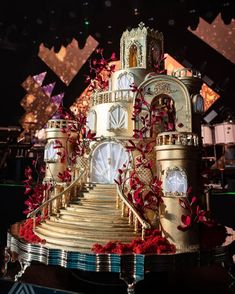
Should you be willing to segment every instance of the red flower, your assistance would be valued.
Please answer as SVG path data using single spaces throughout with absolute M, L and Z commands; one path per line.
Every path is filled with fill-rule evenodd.
M 190 215 L 182 215 L 181 218 L 181 224 L 177 227 L 178 229 L 183 231 L 188 230 L 191 226 L 191 224 L 192 220 Z
M 175 253 L 176 249 L 174 245 L 169 243 L 169 242 L 166 238 L 161 236 L 161 234 L 159 230 L 149 230 L 146 232 L 146 236 L 144 240 L 140 239 L 142 238 L 137 238 L 131 241 L 131 243 L 127 244 L 122 243 L 118 241 L 111 241 L 109 242 L 105 245 L 98 244 L 94 244 L 92 248 L 92 251 L 96 253 L 107 253 L 105 254 L 112 253 L 117 254 L 134 253 L 139 254 L 154 253 L 158 254 L 167 253 Z
M 150 183 L 150 187 L 152 190 L 152 191 L 158 195 L 160 195 L 162 191 L 162 181 L 160 181 L 158 177 L 153 177 Z
M 198 202 L 197 197 L 188 195 L 192 191 L 191 187 L 190 187 L 187 192 L 187 197 L 179 199 L 179 203 L 181 207 L 185 209 L 187 211 L 187 215 L 182 215 L 181 218 L 181 223 L 178 227 L 179 230 L 185 231 L 191 228 L 194 224 L 198 223 L 202 223 L 208 226 L 214 226 L 216 225 L 216 221 L 212 218 L 210 217 L 210 213 L 199 206 Z
M 22 238 L 28 242 L 31 243 L 45 243 L 45 240 L 41 239 L 41 238 L 34 234 L 33 229 L 33 219 L 29 218 L 31 219 L 28 219 L 22 223 L 21 222 L 19 233 L 21 238 Z M 41 221 L 41 217 L 40 216 L 36 218 L 36 224 L 37 224 Z
M 71 172 L 68 168 L 62 173 L 59 172 L 58 176 L 62 181 L 63 182 L 71 182 Z

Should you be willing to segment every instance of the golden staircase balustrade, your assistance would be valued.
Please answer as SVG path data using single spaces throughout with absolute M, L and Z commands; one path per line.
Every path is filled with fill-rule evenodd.
M 73 188 L 76 188 L 76 191 L 82 188 L 86 181 L 87 171 L 87 167 L 83 169 L 81 169 L 81 173 L 78 172 L 78 168 L 75 169 L 72 178 L 73 181 L 68 185 L 68 183 L 63 182 L 61 183 L 57 182 L 54 187 L 53 191 L 45 191 L 46 195 L 45 193 L 44 199 L 46 199 L 40 206 L 33 211 L 27 215 L 27 218 L 32 218 L 33 220 L 33 230 L 35 229 L 36 223 L 36 218 L 39 212 L 42 218 L 42 219 L 47 218 L 49 218 L 51 214 L 57 214 L 61 208 L 66 207 L 70 202 L 71 199 L 72 201 L 72 196 L 71 192 Z
M 116 207 L 119 208 L 120 208 L 121 205 L 121 210 L 122 216 L 128 216 L 129 222 L 130 225 L 134 225 L 134 231 L 137 232 L 139 228 L 139 224 L 141 227 L 141 238 L 144 239 L 145 234 L 145 230 L 151 228 L 151 226 L 142 216 L 134 206 L 127 198 L 124 193 L 123 190 L 122 191 L 118 185 L 117 187 L 117 202 Z

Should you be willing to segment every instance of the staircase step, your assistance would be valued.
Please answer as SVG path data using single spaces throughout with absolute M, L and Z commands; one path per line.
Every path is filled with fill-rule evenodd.
M 94 218 L 96 216 L 94 215 L 101 216 L 103 215 L 105 217 L 109 216 L 111 220 L 112 216 L 116 216 L 120 217 L 120 211 L 116 210 L 106 209 L 99 209 L 95 207 L 90 207 L 90 208 L 85 206 L 83 207 L 82 205 L 76 208 L 72 207 L 68 207 L 60 210 L 60 215 L 65 215 L 78 216 L 82 216 Z
M 60 218 L 63 220 L 78 221 L 82 221 L 94 223 L 102 223 L 106 222 L 108 223 L 114 221 L 115 223 L 119 221 L 124 223 L 125 221 L 125 220 L 120 219 L 118 216 L 113 216 L 113 218 L 110 218 L 110 216 L 104 215 L 77 215 L 65 214 L 60 216 Z M 126 220 L 127 223 L 129 221 L 127 220 Z
M 133 233 L 126 235 L 126 236 L 121 232 L 113 234 L 109 233 L 105 233 L 97 234 L 95 227 L 93 234 L 88 234 L 80 232 L 67 232 L 65 236 L 65 234 L 63 230 L 59 231 L 54 231 L 38 226 L 36 229 L 37 234 L 39 234 L 45 238 L 47 241 L 47 237 L 57 239 L 54 241 L 61 240 L 69 240 L 73 242 L 80 241 L 78 242 L 84 243 L 88 243 L 88 242 L 92 245 L 98 242 L 99 243 L 104 245 L 105 244 L 111 240 L 114 241 L 118 241 L 122 242 L 127 243 L 131 242 L 137 235 Z M 69 243 L 66 244 L 69 245 Z
M 82 222 L 78 224 L 70 223 L 66 223 L 58 222 L 51 220 L 46 220 L 46 222 L 42 223 L 41 226 L 49 228 L 49 226 L 52 230 L 56 230 L 59 228 L 75 230 L 79 231 L 80 230 L 92 231 L 94 228 L 94 224 L 90 224 L 90 226 L 87 225 L 87 223 Z M 126 224 L 111 224 L 113 223 L 104 224 L 104 226 L 97 225 L 97 222 L 96 225 L 96 230 L 99 231 L 108 231 L 112 230 L 119 231 L 128 231 L 132 232 L 134 230 L 130 226 L 125 223 Z
M 78 211 L 85 208 L 90 209 L 94 209 L 98 210 L 107 209 L 113 210 L 113 206 L 114 207 L 116 206 L 116 202 L 104 202 L 106 203 L 100 202 L 94 202 L 96 203 L 90 202 L 84 202 L 84 201 L 78 204 L 70 204 L 70 205 L 66 207 L 66 210 L 72 211 L 73 210 Z
M 94 237 L 94 231 L 96 236 L 109 235 L 111 239 L 116 237 L 115 236 L 122 234 L 123 237 L 130 236 L 130 234 L 131 230 L 129 229 L 127 225 L 126 228 L 120 228 L 113 230 L 113 228 L 104 228 L 99 226 L 99 228 L 95 225 L 94 225 L 88 229 L 85 227 L 79 227 L 69 226 L 67 225 L 66 227 L 62 226 L 57 226 L 45 223 L 42 223 L 38 228 L 62 234 L 66 234 L 66 236 L 71 235 L 88 236 L 88 237 L 92 234 Z
M 140 232 L 134 232 L 133 226 L 130 226 L 128 217 L 122 217 L 120 210 L 116 209 L 116 197 L 117 193 L 115 184 L 101 184 L 87 183 L 82 190 L 78 191 L 77 200 L 73 199 L 66 208 L 61 208 L 57 216 L 52 216 L 47 220 L 36 227 L 35 232 L 39 237 L 46 240 L 46 246 L 50 248 L 59 248 L 83 252 L 90 252 L 93 245 L 97 243 L 104 245 L 110 241 L 119 241 L 123 243 L 129 243 L 135 238 L 140 236 Z
M 90 192 L 84 192 L 83 195 L 84 198 L 100 198 L 100 197 L 113 199 L 114 197 L 114 200 L 117 194 L 115 191 L 115 193 L 111 192 L 104 191 L 100 192 L 96 191 L 92 191 Z
M 92 185 L 96 188 L 111 188 L 116 189 L 116 186 L 118 185 L 114 184 L 107 184 L 95 183 Z
M 73 224 L 78 226 L 82 226 L 83 225 L 88 227 L 92 227 L 95 225 L 88 219 L 89 220 L 83 219 L 82 220 L 71 218 L 72 219 L 66 218 L 59 218 L 51 217 L 50 220 L 62 224 L 69 224 L 67 225 Z M 99 221 L 96 221 L 97 227 L 99 226 L 108 227 L 126 227 L 127 223 L 127 220 L 121 219 L 114 219 L 110 221 L 105 223 L 104 224 L 103 220 Z
M 59 245 L 65 247 L 63 246 L 67 246 L 67 249 L 68 247 L 70 252 L 70 248 L 74 248 L 77 252 L 77 250 L 80 251 L 91 252 L 91 249 L 94 243 L 93 241 L 80 240 L 80 241 L 72 239 L 66 238 L 68 237 L 60 238 L 54 238 L 50 236 L 46 236 L 36 231 L 37 235 L 42 239 L 46 239 L 46 246 L 47 244 L 50 248 L 54 248 L 53 244 L 54 245 L 57 246 Z
M 69 204 L 72 208 L 75 205 L 88 205 L 92 204 L 96 205 L 97 203 L 97 205 L 102 204 L 111 204 L 112 202 L 113 206 L 115 203 L 115 206 L 112 207 L 115 207 L 116 206 L 116 201 L 117 203 L 116 199 L 107 199 L 109 198 L 103 199 L 98 199 L 100 198 L 94 199 L 85 198 L 81 198 L 75 201 L 73 201 Z

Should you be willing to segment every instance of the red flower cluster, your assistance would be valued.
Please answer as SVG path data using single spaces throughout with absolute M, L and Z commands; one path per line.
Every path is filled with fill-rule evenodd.
M 144 218 L 144 213 L 146 208 L 153 210 L 157 212 L 162 201 L 162 183 L 154 174 L 152 167 L 153 165 L 152 160 L 147 158 L 151 152 L 153 148 L 153 142 L 149 142 L 145 144 L 136 144 L 131 140 L 129 140 L 130 145 L 126 146 L 127 151 L 132 152 L 137 151 L 141 154 L 135 157 L 135 168 L 130 171 L 125 164 L 123 168 L 118 170 L 119 174 L 115 181 L 122 189 L 125 193 L 129 201 L 133 203 L 134 205 Z M 152 177 L 149 181 L 149 183 L 144 183 L 139 174 L 137 169 L 141 167 L 149 170 Z
M 62 172 L 64 173 L 59 172 L 58 177 L 59 178 L 63 181 L 61 182 L 71 182 L 72 177 L 71 176 L 71 172 L 68 168 L 64 171 Z
M 51 185 L 49 184 L 40 184 L 40 183 L 35 185 L 32 191 L 33 191 L 32 193 L 26 201 L 24 202 L 27 207 L 27 209 L 22 212 L 25 214 L 27 214 L 33 211 L 38 207 L 39 207 L 44 200 L 45 194 L 46 194 L 45 191 L 47 191 L 51 189 Z M 30 190 L 31 192 L 31 189 Z
M 166 238 L 161 236 L 161 232 L 158 230 L 149 230 L 146 234 L 145 240 L 138 238 L 134 239 L 131 243 L 127 244 L 117 241 L 109 241 L 106 245 L 102 246 L 101 244 L 93 244 L 92 251 L 96 253 L 100 253 L 129 254 L 133 253 L 138 254 L 164 254 L 175 253 L 176 249 L 174 245 L 169 243 L 169 242 Z
M 72 154 L 68 154 L 68 152 L 66 148 L 67 144 L 66 143 L 64 147 L 60 140 L 55 140 L 56 144 L 56 146 L 54 146 L 54 149 L 58 149 L 57 155 L 61 156 L 60 157 L 60 161 L 63 162 L 67 161 L 70 164 L 74 164 L 76 161 L 77 157 L 83 156 L 86 152 L 88 147 L 89 147 L 89 142 L 96 139 L 95 138 L 96 134 L 91 131 L 86 125 L 87 119 L 86 115 L 83 113 L 79 112 L 77 115 L 72 117 L 73 122 L 68 123 L 61 131 L 67 135 L 67 142 L 65 143 L 69 142 L 73 144 L 74 146 Z M 73 136 L 72 134 L 77 134 L 77 136 Z
M 179 199 L 179 203 L 182 208 L 184 208 L 187 213 L 186 215 L 182 215 L 181 218 L 181 223 L 177 228 L 182 231 L 186 231 L 192 227 L 195 223 L 202 223 L 208 226 L 209 227 L 215 226 L 216 224 L 214 219 L 210 217 L 210 212 L 203 209 L 202 209 L 198 203 L 198 201 L 197 197 L 188 195 L 191 193 L 191 187 L 187 192 L 187 197 L 183 199 L 183 198 Z
M 20 229 L 19 233 L 20 237 L 27 241 L 27 242 L 32 243 L 43 243 L 43 245 L 46 241 L 38 237 L 33 231 L 33 218 L 32 220 L 31 218 L 26 220 L 20 225 Z M 40 223 L 41 222 L 41 218 L 39 215 L 36 219 L 36 225 Z
M 53 116 L 53 118 L 59 119 L 72 120 L 74 119 L 74 117 L 73 113 L 67 110 L 61 105 L 60 105 L 57 111 Z
M 57 154 L 60 158 L 60 162 L 62 163 L 66 161 L 67 157 L 67 151 L 62 144 L 62 142 L 61 141 L 56 139 L 55 141 L 56 145 L 53 148 L 58 150 Z M 64 133 L 64 130 L 63 131 Z
M 154 66 L 154 70 L 155 74 L 166 74 L 166 70 L 164 69 L 162 69 L 162 65 L 164 61 L 167 58 L 163 55 L 165 54 L 163 54 L 159 56 L 156 62 L 153 66 Z
M 24 179 L 25 189 L 24 195 L 29 195 L 28 199 L 24 202 L 27 207 L 23 212 L 25 214 L 27 214 L 31 212 L 41 205 L 41 204 L 43 201 L 46 193 L 45 192 L 50 190 L 51 189 L 51 185 L 49 184 L 40 183 L 34 184 L 33 181 L 33 175 L 32 177 L 33 172 L 31 168 L 29 167 L 28 166 L 25 170 L 26 181 Z M 31 195 L 28 194 L 32 193 L 31 194 Z
M 89 91 L 100 90 L 104 91 L 108 89 L 109 81 L 109 79 L 111 75 L 114 71 L 115 69 L 115 65 L 110 65 L 110 61 L 115 61 L 116 59 L 115 53 L 112 53 L 111 57 L 109 59 L 105 59 L 103 55 L 103 49 L 97 49 L 96 52 L 97 56 L 94 60 L 90 61 L 90 76 L 86 76 L 86 82 L 90 83 L 89 87 Z
M 135 103 L 133 108 L 132 119 L 135 121 L 137 128 L 134 129 L 134 138 L 139 138 L 141 139 L 146 137 L 150 137 L 156 128 L 156 125 L 162 131 L 175 131 L 176 115 L 174 104 L 172 100 L 168 97 L 161 97 L 161 104 L 157 105 L 156 103 L 151 104 L 145 100 L 145 94 L 142 88 L 138 88 L 135 84 L 131 84 L 132 91 L 136 93 Z
M 143 158 L 144 160 L 146 156 L 145 155 L 150 153 L 153 149 L 154 145 L 152 144 L 156 142 L 154 141 L 153 141 L 143 144 L 141 143 L 137 145 L 131 140 L 129 140 L 129 143 L 132 145 L 127 145 L 126 147 L 127 151 L 139 151 Z

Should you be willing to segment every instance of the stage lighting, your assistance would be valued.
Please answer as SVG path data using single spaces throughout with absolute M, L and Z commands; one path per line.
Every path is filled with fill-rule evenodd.
M 203 118 L 205 122 L 209 124 L 214 118 L 218 116 L 218 113 L 214 110 L 212 110 Z

